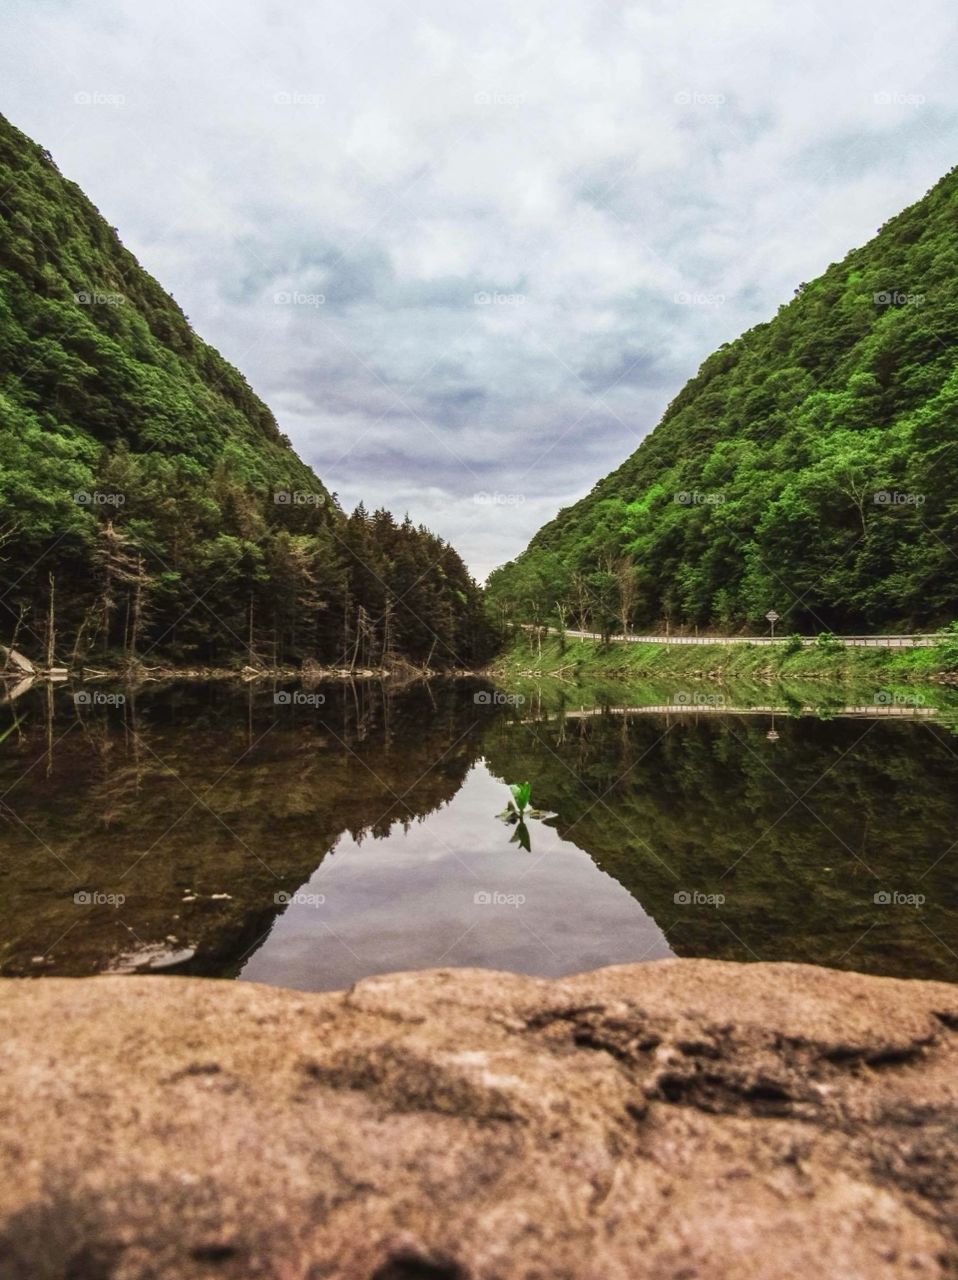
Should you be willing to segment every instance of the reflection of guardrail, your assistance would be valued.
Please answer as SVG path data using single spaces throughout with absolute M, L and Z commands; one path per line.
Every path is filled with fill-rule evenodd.
M 24 675 L 14 680 L 7 677 L 0 678 L 0 704 L 6 704 L 14 701 L 35 685 L 35 677 L 31 675 Z
M 527 718 L 512 722 L 526 724 L 548 722 L 560 719 L 580 719 L 604 716 L 608 714 L 629 715 L 743 715 L 817 716 L 825 709 L 830 718 L 926 718 L 938 716 L 940 710 L 936 707 L 877 704 L 850 705 L 838 708 L 823 708 L 807 705 L 798 708 L 781 705 L 762 705 L 741 707 L 711 703 L 701 704 L 670 703 L 645 706 L 567 709 L 553 714 Z
M 648 643 L 674 645 L 730 645 L 739 644 L 762 645 L 783 644 L 792 637 L 778 636 L 717 636 L 639 635 L 631 634 L 626 635 L 616 634 L 610 637 L 611 641 L 629 643 Z M 905 635 L 834 636 L 834 643 L 840 647 L 904 648 L 931 647 L 940 642 L 941 636 L 931 633 Z M 564 635 L 575 638 L 602 640 L 603 636 L 599 633 L 567 629 Z M 818 645 L 818 637 L 800 637 L 803 647 L 814 647 Z M 549 627 L 544 629 L 552 634 L 559 634 L 559 628 Z M 525 630 L 536 630 L 531 624 L 522 624 Z

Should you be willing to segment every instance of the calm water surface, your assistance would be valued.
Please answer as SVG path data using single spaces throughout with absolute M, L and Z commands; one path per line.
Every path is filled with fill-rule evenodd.
M 549 976 L 670 955 L 811 962 L 901 976 L 958 979 L 958 744 L 952 710 L 830 706 L 827 717 L 680 705 L 659 693 L 630 708 L 596 705 L 580 694 L 513 705 L 496 702 L 481 683 L 450 681 L 415 685 L 387 696 L 380 684 L 292 689 L 208 685 L 32 690 L 0 709 L 0 772 L 0 974 L 22 976 L 162 971 L 232 977 L 310 990 L 337 989 L 371 973 L 465 964 Z M 529 780 L 536 809 L 522 832 L 502 818 L 510 782 Z

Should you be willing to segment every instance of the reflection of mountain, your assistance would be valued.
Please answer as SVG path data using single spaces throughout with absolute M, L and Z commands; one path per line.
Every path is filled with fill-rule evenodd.
M 0 970 L 5 975 L 46 973 L 79 975 L 98 971 L 123 955 L 196 948 L 184 971 L 228 975 L 269 927 L 279 909 L 273 895 L 294 890 L 308 877 L 345 830 L 355 837 L 385 834 L 394 823 L 410 823 L 452 799 L 478 751 L 472 691 L 463 684 L 411 685 L 392 698 L 371 684 L 325 687 L 323 705 L 274 705 L 272 692 L 189 686 L 130 695 L 121 707 L 102 705 L 75 708 L 68 689 L 56 691 L 57 714 L 48 740 L 41 697 L 21 699 L 24 738 L 7 738 L 0 762 L 0 944 Z M 83 892 L 125 896 L 123 905 L 75 903 L 74 894 Z
M 0 750 L 0 973 L 92 974 L 127 956 L 196 951 L 178 966 L 185 971 L 226 976 L 236 972 L 282 910 L 274 896 L 302 887 L 344 832 L 358 840 L 425 817 L 454 798 L 480 753 L 496 776 L 531 780 L 533 805 L 555 812 L 558 835 L 584 850 L 651 914 L 679 955 L 807 961 L 893 974 L 958 979 L 958 900 L 953 873 L 958 852 L 958 764 L 947 729 L 932 722 L 776 719 L 779 740 L 770 743 L 762 716 L 597 716 L 525 725 L 473 700 L 474 686 L 463 682 L 419 683 L 385 698 L 380 684 L 323 686 L 326 702 L 276 705 L 271 691 L 192 685 L 144 691 L 121 706 L 75 706 L 67 688 L 51 694 L 58 712 L 47 730 L 44 691 L 34 690 L 15 704 L 24 724 Z M 523 858 L 494 816 L 506 789 L 460 828 L 464 851 L 479 846 L 485 821 L 495 825 L 496 842 Z M 924 908 L 873 901 L 879 892 L 925 895 Z M 75 893 L 124 894 L 123 904 L 76 904 Z M 721 906 L 675 901 L 681 893 L 726 896 Z M 384 910 L 393 911 L 392 891 L 384 884 Z M 460 829 L 446 841 L 459 849 Z
M 671 954 L 661 934 L 627 890 L 541 821 L 529 816 L 532 856 L 510 841 L 507 828 L 495 817 L 505 789 L 480 760 L 470 770 L 454 801 L 411 829 L 394 828 L 387 838 L 358 845 L 345 835 L 275 923 L 261 947 L 252 952 L 240 975 L 243 979 L 308 990 L 341 989 L 370 974 L 463 965 L 551 976 Z
M 531 778 L 534 802 L 557 812 L 556 828 L 623 884 L 656 920 L 679 955 L 814 962 L 881 973 L 958 979 L 958 896 L 954 873 L 958 850 L 958 762 L 950 736 L 940 726 L 877 721 L 778 720 L 779 740 L 767 741 L 767 723 L 753 717 L 656 718 L 611 716 L 537 725 L 497 722 L 483 745 L 490 766 L 499 776 Z M 874 901 L 881 892 L 925 895 L 924 907 Z M 722 906 L 675 900 L 681 893 L 726 896 Z

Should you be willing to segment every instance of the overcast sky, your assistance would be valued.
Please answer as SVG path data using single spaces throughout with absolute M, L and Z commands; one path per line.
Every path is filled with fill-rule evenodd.
M 0 0 L 0 110 L 52 152 L 62 171 L 80 184 L 143 264 L 174 294 L 199 332 L 242 370 L 301 452 L 349 509 L 361 498 L 428 524 L 455 544 L 478 576 L 518 553 L 538 527 L 628 456 L 708 352 L 759 320 L 935 182 L 958 158 L 956 10 L 952 0 L 643 0 L 201 0 Z

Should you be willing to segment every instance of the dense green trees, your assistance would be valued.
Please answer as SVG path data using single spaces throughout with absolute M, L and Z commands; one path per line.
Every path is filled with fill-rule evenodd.
M 630 610 L 634 625 L 752 629 L 773 606 L 789 630 L 903 629 L 938 625 L 958 614 L 958 287 L 958 171 L 952 171 L 926 197 L 886 224 L 875 239 L 801 289 L 776 317 L 714 353 L 674 400 L 657 429 L 621 467 L 539 532 L 523 555 L 490 576 L 488 594 L 497 614 L 529 621 L 571 609 L 598 631 L 608 627 L 610 577 L 624 554 L 637 566 Z M 587 611 L 580 608 L 587 589 L 593 598 Z
M 180 661 L 297 660 L 378 664 L 387 656 L 450 666 L 471 664 L 488 654 L 490 639 L 479 592 L 453 548 L 408 520 L 398 525 L 387 512 L 343 514 L 335 498 L 296 454 L 242 376 L 196 336 L 179 307 L 139 265 L 75 185 L 64 180 L 49 156 L 0 117 L 0 640 L 18 630 L 22 648 L 38 653 L 46 622 L 51 574 L 55 583 L 58 660 L 111 654 Z

